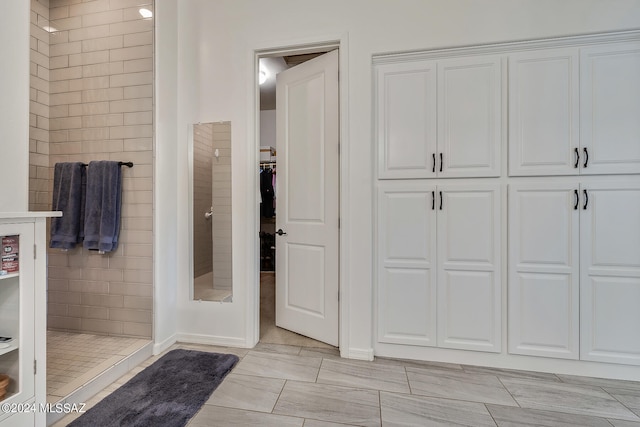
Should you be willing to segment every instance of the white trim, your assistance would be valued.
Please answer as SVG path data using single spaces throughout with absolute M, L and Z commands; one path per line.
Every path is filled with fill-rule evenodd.
M 543 49 L 559 47 L 577 47 L 599 43 L 610 43 L 628 41 L 636 41 L 640 35 L 640 30 L 627 31 L 611 33 L 578 35 L 574 36 L 509 42 L 503 43 L 475 45 L 469 45 L 461 47 L 454 47 L 397 53 L 381 53 L 373 55 L 373 64 L 384 64 L 419 60 L 445 58 L 468 55 L 498 54 L 516 50 L 520 51 L 536 49 Z
M 578 360 L 571 360 L 543 357 L 516 355 L 505 353 L 500 354 L 476 351 L 459 350 L 439 348 L 389 344 L 378 343 L 375 353 L 376 357 L 384 357 L 469 365 L 490 367 L 504 369 L 510 369 L 602 378 L 617 379 L 635 381 L 640 381 L 640 371 L 637 366 Z
M 161 353 L 167 349 L 177 341 L 177 337 L 175 333 L 163 341 L 158 343 L 154 343 L 153 348 L 153 354 L 156 355 Z
M 337 35 L 307 39 L 260 43 L 250 50 L 253 66 L 247 79 L 252 85 L 250 106 L 251 105 L 248 135 L 253 135 L 254 143 L 250 151 L 249 165 L 257 165 L 260 146 L 259 97 L 258 82 L 259 58 L 281 56 L 287 53 L 309 53 L 335 48 L 339 49 L 339 72 L 340 144 L 339 167 L 340 192 L 339 207 L 340 224 L 339 235 L 339 348 L 347 348 L 349 341 L 349 314 L 348 269 L 348 217 L 350 209 L 348 173 L 349 169 L 348 118 L 348 32 Z M 249 276 L 249 283 L 254 283 L 249 288 L 247 294 L 247 330 L 246 334 L 248 347 L 253 347 L 259 342 L 260 318 L 259 291 L 260 287 L 259 260 L 259 218 L 258 214 L 260 196 L 259 191 L 259 177 L 254 168 L 248 171 L 251 175 L 247 182 L 253 182 L 253 191 L 247 191 L 251 199 L 249 205 L 254 207 L 248 218 L 254 225 L 254 232 L 250 234 L 249 246 L 253 262 L 253 269 Z M 371 359 L 365 360 L 373 360 L 373 349 L 371 349 Z
M 341 357 L 358 360 L 370 361 L 374 361 L 374 349 L 362 349 L 350 348 L 344 351 L 341 351 Z
M 59 211 L 31 211 L 29 212 L 0 212 L 0 219 L 16 219 L 18 220 L 30 218 L 38 218 L 61 217 L 63 212 Z
M 179 333 L 177 336 L 177 342 L 184 343 L 200 344 L 222 346 L 230 347 L 249 348 L 253 347 L 253 345 L 247 345 L 248 341 L 242 338 L 219 336 L 214 336 L 198 334 Z

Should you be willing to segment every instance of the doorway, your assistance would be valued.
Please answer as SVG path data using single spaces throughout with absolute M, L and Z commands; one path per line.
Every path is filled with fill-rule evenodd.
M 338 347 L 338 251 L 339 234 L 338 81 L 338 46 L 319 48 L 259 55 L 260 147 L 258 171 L 260 187 L 259 271 L 260 283 L 259 341 L 263 343 L 282 344 L 311 347 Z

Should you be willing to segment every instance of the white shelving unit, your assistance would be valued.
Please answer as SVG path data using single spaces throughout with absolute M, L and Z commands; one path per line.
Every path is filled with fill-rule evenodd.
M 0 240 L 3 244 L 1 249 L 3 270 L 11 272 L 0 276 L 0 336 L 12 337 L 8 347 L 0 348 L 0 372 L 9 375 L 10 382 L 2 404 L 21 405 L 34 404 L 38 405 L 46 403 L 46 217 L 61 216 L 56 212 L 28 212 L 26 213 L 0 213 Z M 46 416 L 44 412 L 30 411 L 13 413 L 0 412 L 0 426 L 7 427 L 46 426 Z

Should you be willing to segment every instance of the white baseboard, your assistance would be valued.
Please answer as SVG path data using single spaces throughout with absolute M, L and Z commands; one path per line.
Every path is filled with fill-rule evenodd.
M 175 334 L 173 335 L 161 342 L 158 342 L 154 343 L 153 350 L 153 355 L 157 355 L 165 351 L 166 350 L 177 341 L 177 337 Z
M 341 350 L 341 357 L 351 359 L 370 361 L 374 360 L 374 349 L 362 349 L 348 348 L 350 349 Z
M 177 334 L 177 341 L 186 343 L 211 345 L 242 348 L 249 348 L 245 339 L 233 337 L 214 336 L 195 334 L 184 334 Z

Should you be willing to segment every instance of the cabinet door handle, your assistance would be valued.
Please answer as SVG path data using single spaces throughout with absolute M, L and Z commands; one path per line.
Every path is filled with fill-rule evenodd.
M 443 154 L 441 153 L 439 154 L 440 158 L 440 166 L 439 171 L 442 172 L 443 170 Z
M 435 191 L 432 191 L 432 210 L 435 210 Z
M 439 210 L 442 210 L 443 208 L 443 198 L 442 191 L 439 192 L 440 200 Z
M 585 146 L 583 149 L 585 156 L 585 160 L 583 166 L 585 168 L 587 168 L 589 158 L 588 151 L 588 150 Z
M 574 210 L 577 210 L 579 205 L 579 193 L 577 189 L 574 190 L 575 197 L 575 201 Z
M 575 151 L 576 158 L 574 166 L 574 168 L 578 168 L 579 166 L 580 155 L 579 154 L 579 150 L 577 147 L 573 150 Z
M 432 157 L 433 163 L 432 172 L 435 173 L 436 171 L 436 154 L 434 153 L 433 152 Z
M 583 193 L 585 197 L 585 202 L 583 208 L 583 210 L 586 210 L 588 205 L 588 194 L 586 189 L 583 189 Z

